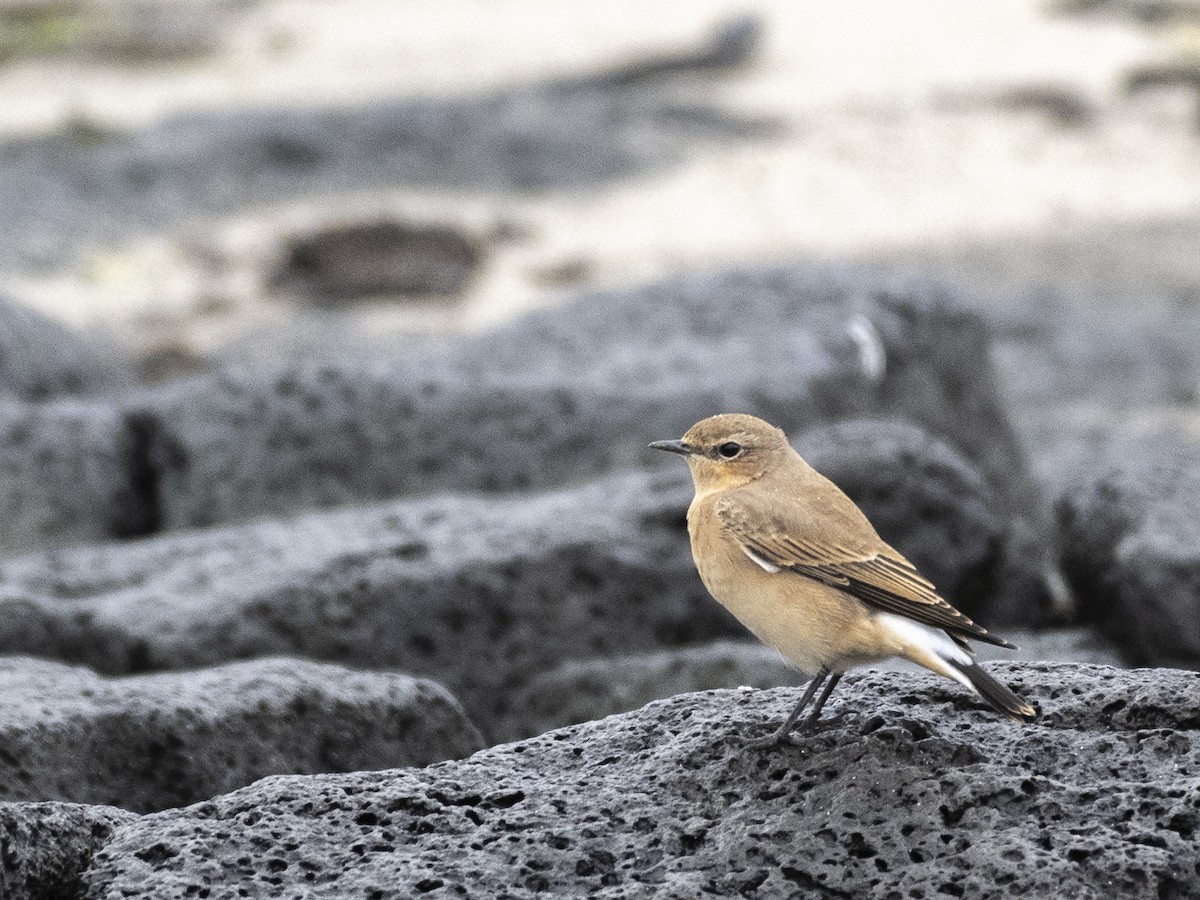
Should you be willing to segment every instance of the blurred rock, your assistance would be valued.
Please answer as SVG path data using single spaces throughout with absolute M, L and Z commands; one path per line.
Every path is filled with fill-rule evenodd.
M 83 897 L 87 893 L 82 874 L 87 868 L 96 849 L 108 841 L 116 828 L 138 818 L 135 814 L 117 808 L 52 802 L 12 803 L 0 801 L 0 895 L 7 900 L 66 900 Z
M 740 627 L 704 591 L 692 563 L 682 517 L 690 495 L 685 471 L 661 474 L 632 471 L 574 489 L 528 497 L 438 496 L 258 523 L 177 534 L 120 546 L 96 545 L 9 560 L 0 573 L 0 652 L 17 652 L 77 662 L 111 674 L 205 666 L 228 660 L 275 655 L 316 658 L 425 675 L 447 685 L 484 729 L 511 712 L 511 693 L 527 679 L 568 659 L 657 649 L 742 633 Z
M 62 401 L 42 404 L 0 403 L 0 556 L 75 543 L 143 535 L 159 528 L 156 487 L 148 462 L 148 435 L 141 421 L 99 401 Z
M 468 754 L 482 747 L 481 738 L 452 696 L 437 684 L 397 674 L 363 673 L 292 659 L 269 659 L 192 672 L 105 679 L 88 670 L 22 657 L 0 659 L 0 795 L 4 800 L 59 800 L 116 806 L 144 813 L 194 803 L 273 774 L 335 772 L 423 765 Z
M 1094 125 L 1099 117 L 1099 102 L 1080 86 L 1054 81 L 1034 81 L 990 88 L 941 91 L 935 99 L 939 107 L 957 111 L 971 111 L 995 109 L 1017 113 L 1032 113 L 1042 115 L 1059 127 L 1076 129 Z
M 1196 778 L 1200 763 L 1195 704 L 1200 675 L 1167 670 L 1131 672 L 1104 668 L 1046 664 L 1000 669 L 1000 675 L 1043 707 L 1042 722 L 1022 727 L 985 711 L 961 686 L 928 676 L 887 673 L 848 677 L 830 705 L 831 721 L 796 747 L 750 750 L 744 742 L 782 720 L 797 698 L 797 689 L 683 695 L 630 713 L 485 751 L 463 760 L 425 769 L 270 779 L 207 803 L 142 819 L 123 826 L 94 858 L 86 876 L 93 897 L 232 896 L 270 884 L 272 893 L 363 897 L 395 895 L 674 897 L 879 896 L 993 896 L 997 889 L 1033 897 L 1150 896 L 1193 897 L 1200 874 Z
M 1063 662 L 1110 666 L 1121 668 L 1127 667 L 1117 646 L 1090 627 L 1072 627 L 1046 630 L 1004 629 L 1003 636 L 1018 647 L 1016 651 L 980 643 L 972 645 L 980 661 L 1024 662 Z
M 292 238 L 276 280 L 285 286 L 295 288 L 323 302 L 343 301 L 390 295 L 413 296 L 453 296 L 463 292 L 484 261 L 485 251 L 481 242 L 452 227 L 382 221 L 340 226 Z
M 1166 88 L 1180 88 L 1190 91 L 1200 91 L 1200 63 L 1190 59 L 1186 60 L 1133 66 L 1128 69 L 1123 80 L 1122 88 L 1126 94 L 1133 95 L 1147 90 Z M 1194 4 L 1198 21 L 1200 21 L 1200 4 Z
M 440 353 L 412 354 L 400 359 L 227 372 L 157 392 L 140 403 L 138 412 L 154 424 L 151 452 L 165 528 L 191 527 L 434 490 L 508 491 L 556 486 L 654 460 L 645 443 L 680 434 L 697 419 L 721 411 L 754 412 L 792 432 L 849 416 L 877 414 L 914 421 L 961 453 L 979 469 L 1005 512 L 1036 508 L 1039 501 L 987 365 L 989 333 L 979 318 L 928 285 L 889 290 L 850 274 L 792 269 L 736 272 L 584 297 L 573 306 L 537 313 Z
M 717 641 L 709 644 L 642 654 L 617 655 L 585 660 L 571 660 L 534 678 L 514 697 L 512 714 L 498 731 L 504 740 L 514 740 L 540 734 L 554 728 L 581 723 L 636 709 L 650 702 L 688 692 L 744 686 L 763 688 L 805 683 L 808 677 L 787 666 L 776 652 L 756 642 Z
M 128 386 L 131 379 L 112 354 L 49 318 L 0 296 L 0 400 L 7 397 L 28 401 L 39 401 L 70 395 L 97 394 Z
M 654 56 L 643 56 L 599 75 L 598 79 L 620 85 L 626 85 L 649 81 L 673 75 L 691 74 L 709 71 L 733 70 L 747 66 L 757 54 L 763 42 L 764 24 L 760 17 L 750 14 L 743 14 L 721 22 L 714 28 L 709 43 L 692 50 Z
M 1117 644 L 1133 664 L 1200 668 L 1200 603 L 1196 602 L 1200 581 L 1200 524 L 1195 511 L 1200 508 L 1200 449 L 1168 438 L 1116 442 L 1109 448 L 1107 461 L 1085 471 L 1076 487 L 1065 491 L 1058 504 L 1062 533 L 1064 569 L 1077 594 L 1081 616 Z
M 1031 466 L 1050 497 L 1056 497 L 1079 480 L 1078 474 L 1101 462 L 1110 444 L 1171 426 L 1191 428 L 1200 423 L 1195 404 L 1200 395 L 1200 358 L 1194 350 L 1200 343 L 1200 315 L 1175 302 L 1140 305 L 1136 315 L 1106 304 L 1082 303 L 1040 296 L 991 307 L 987 315 L 995 335 L 995 355 L 1008 411 L 1028 450 Z
M 846 272 L 765 269 L 680 280 L 620 293 L 594 294 L 569 307 L 546 311 L 446 348 L 407 349 L 403 355 L 204 374 L 94 406 L 13 407 L 0 416 L 0 460 L 11 474 L 0 486 L 0 506 L 13 510 L 8 551 L 237 521 L 439 490 L 496 492 L 548 488 L 635 466 L 667 464 L 645 449 L 648 441 L 678 435 L 704 415 L 733 410 L 757 413 L 792 432 L 852 416 L 882 416 L 917 423 L 977 467 L 1002 514 L 1037 521 L 1041 503 L 996 389 L 988 360 L 989 334 L 981 320 L 934 287 L 916 284 L 889 289 Z M 1023 591 L 1031 611 L 1043 605 L 1036 590 Z
M 1154 26 L 1186 25 L 1200 22 L 1200 4 L 1194 0 L 1056 0 L 1049 8 L 1054 13 L 1078 15 L 1100 13 L 1122 18 L 1128 18 L 1145 25 Z

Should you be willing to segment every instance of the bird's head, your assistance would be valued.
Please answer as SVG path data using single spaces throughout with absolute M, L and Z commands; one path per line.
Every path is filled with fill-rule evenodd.
M 692 426 L 680 440 L 656 441 L 650 447 L 680 454 L 686 457 L 698 494 L 744 485 L 759 478 L 768 471 L 781 465 L 794 454 L 783 431 L 756 417 L 744 414 L 723 414 L 704 419 Z

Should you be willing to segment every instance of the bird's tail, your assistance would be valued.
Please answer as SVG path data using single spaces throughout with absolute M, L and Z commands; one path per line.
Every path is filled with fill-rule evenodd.
M 1038 717 L 1038 711 L 1033 705 L 1023 700 L 1008 688 L 992 677 L 971 659 L 966 662 L 955 659 L 942 659 L 962 675 L 974 690 L 990 705 L 997 711 L 1017 721 L 1032 721 Z

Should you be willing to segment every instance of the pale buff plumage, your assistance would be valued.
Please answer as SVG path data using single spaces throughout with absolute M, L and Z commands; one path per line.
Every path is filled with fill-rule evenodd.
M 830 678 L 808 722 L 813 722 L 842 672 L 853 666 L 893 657 L 902 657 L 970 687 L 1000 712 L 1017 719 L 1032 719 L 1037 711 L 975 665 L 967 638 L 1010 647 L 952 607 L 907 559 L 881 539 L 859 508 L 836 486 L 809 466 L 789 444 L 782 431 L 753 416 L 733 414 L 710 417 L 691 427 L 681 441 L 659 441 L 650 446 L 685 455 L 697 490 L 688 512 L 688 527 L 697 568 L 706 588 L 757 637 L 798 668 L 816 676 L 795 712 L 773 738 L 784 736 L 825 678 Z

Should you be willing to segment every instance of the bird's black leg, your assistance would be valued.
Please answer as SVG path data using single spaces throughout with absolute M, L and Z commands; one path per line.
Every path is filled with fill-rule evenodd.
M 830 675 L 830 671 L 823 668 L 818 674 L 811 679 L 799 702 L 779 729 L 767 736 L 748 742 L 748 746 L 757 748 L 774 746 L 786 739 L 801 714 L 809 704 L 817 691 Z M 827 699 L 832 687 L 832 685 L 822 693 L 816 709 L 818 715 L 821 707 Z M 836 684 L 840 674 L 833 678 L 832 684 Z
M 813 727 L 819 719 L 822 710 L 836 686 L 842 677 L 842 673 L 838 672 L 833 674 L 825 684 L 822 692 L 818 698 L 813 709 L 805 721 L 803 728 L 806 730 Z

